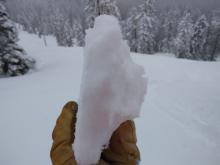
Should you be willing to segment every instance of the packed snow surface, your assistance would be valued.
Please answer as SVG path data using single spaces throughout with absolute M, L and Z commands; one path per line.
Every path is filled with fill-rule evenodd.
M 113 133 L 124 121 L 133 119 L 139 116 L 142 103 L 143 103 L 146 90 L 146 80 L 143 76 L 145 72 L 143 68 L 132 61 L 129 48 L 126 41 L 122 39 L 122 36 L 118 20 L 112 16 L 104 15 L 96 18 L 94 28 L 87 30 L 85 51 L 84 54 L 84 62 L 80 96 L 79 111 L 78 111 L 74 147 L 75 156 L 77 161 L 80 165 L 85 165 L 96 164 L 99 160 L 104 146 L 108 146 L 109 141 Z
M 135 120 L 136 124 L 138 144 L 141 154 L 141 160 L 140 165 L 219 165 L 220 157 L 220 62 L 204 62 L 179 59 L 164 54 L 148 55 L 132 54 L 132 58 L 135 62 L 144 67 L 148 78 L 148 90 L 146 99 L 143 104 L 141 112 L 141 117 Z M 20 32 L 21 41 L 18 45 L 22 45 L 29 55 L 33 56 L 38 62 L 37 69 L 31 73 L 25 76 L 10 78 L 0 78 L 0 152 L 0 165 L 50 165 L 51 163 L 49 154 L 52 142 L 52 132 L 57 118 L 60 113 L 62 108 L 67 101 L 74 100 L 78 101 L 80 91 L 81 75 L 83 63 L 83 48 L 71 48 L 57 47 L 55 39 L 51 37 L 47 37 L 48 46 L 44 47 L 44 41 L 36 36 L 28 34 L 24 32 Z

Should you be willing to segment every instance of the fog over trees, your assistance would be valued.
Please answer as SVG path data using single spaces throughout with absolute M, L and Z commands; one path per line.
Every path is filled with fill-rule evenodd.
M 56 0 L 7 0 L 6 4 L 8 9 L 9 14 L 13 20 L 21 25 L 25 31 L 36 34 L 43 38 L 46 46 L 46 35 L 55 35 L 58 44 L 61 46 L 83 46 L 84 42 L 85 30 L 93 25 L 94 18 L 101 14 L 107 14 L 117 16 L 120 21 L 124 37 L 128 41 L 131 51 L 146 54 L 152 54 L 159 52 L 173 53 L 179 58 L 186 58 L 198 60 L 215 60 L 215 58 L 220 52 L 220 0 L 214 0 L 134 0 L 105 0 Z

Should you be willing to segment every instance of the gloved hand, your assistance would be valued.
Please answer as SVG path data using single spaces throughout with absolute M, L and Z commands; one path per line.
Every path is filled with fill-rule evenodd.
M 72 147 L 75 137 L 74 135 L 75 131 L 76 115 L 78 110 L 78 106 L 76 102 L 71 101 L 66 104 L 63 109 L 61 114 L 57 120 L 56 125 L 53 131 L 52 138 L 53 136 L 53 143 L 50 154 L 53 165 L 77 165 Z M 134 122 L 132 121 L 126 121 L 114 132 L 111 138 L 110 143 L 108 148 L 103 151 L 98 165 L 136 165 L 140 159 L 140 154 L 138 149 L 136 145 L 136 136 Z

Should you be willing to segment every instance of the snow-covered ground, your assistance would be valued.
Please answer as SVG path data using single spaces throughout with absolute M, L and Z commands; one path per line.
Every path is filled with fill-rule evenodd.
M 137 133 L 138 137 L 138 144 L 141 151 L 141 165 L 219 165 L 220 159 L 220 62 L 199 62 L 187 60 L 182 60 L 167 56 L 160 55 L 152 56 L 143 56 L 134 54 L 133 59 L 139 64 L 144 66 L 148 77 L 148 94 L 142 108 L 141 117 L 136 120 Z M 57 47 L 55 40 L 51 37 L 48 38 L 48 47 L 44 47 L 44 40 L 21 31 L 20 36 L 21 40 L 20 43 L 28 53 L 37 59 L 38 63 L 37 69 L 25 76 L 12 78 L 1 78 L 0 81 L 0 150 L 0 164 L 9 165 L 46 165 L 51 164 L 49 154 L 52 141 L 51 134 L 57 118 L 63 105 L 70 100 L 78 100 L 82 66 L 82 48 L 67 48 Z

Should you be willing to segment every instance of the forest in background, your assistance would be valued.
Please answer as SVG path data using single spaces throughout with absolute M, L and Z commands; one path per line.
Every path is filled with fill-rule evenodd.
M 220 52 L 220 8 L 216 7 L 212 9 L 209 5 L 209 10 L 203 6 L 198 5 L 198 9 L 189 5 L 173 4 L 169 6 L 165 3 L 162 4 L 160 0 L 140 0 L 135 3 L 133 2 L 130 8 L 124 9 L 121 1 L 119 4 L 119 8 L 115 0 L 87 0 L 83 1 L 63 0 L 64 1 L 52 0 L 43 1 L 21 0 L 17 1 L 13 0 L 8 0 L 6 3 L 9 14 L 13 20 L 21 25 L 25 31 L 36 34 L 43 38 L 46 46 L 46 36 L 51 35 L 55 36 L 58 44 L 61 46 L 84 46 L 85 29 L 93 26 L 90 20 L 94 21 L 95 17 L 101 14 L 108 14 L 117 16 L 120 20 L 124 38 L 128 41 L 131 51 L 146 54 L 153 54 L 158 52 L 171 53 L 175 54 L 179 58 L 186 58 L 190 59 L 214 61 Z

